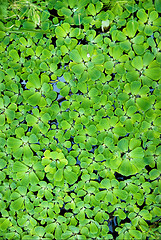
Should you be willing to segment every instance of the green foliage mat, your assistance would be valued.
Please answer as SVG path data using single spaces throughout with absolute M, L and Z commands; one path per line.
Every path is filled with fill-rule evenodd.
M 120 240 L 141 239 L 146 240 L 161 238 L 161 146 L 160 142 L 161 126 L 161 0 L 119 1 L 99 0 L 66 0 L 30 1 L 0 1 L 0 92 L 0 226 L 0 239 L 27 240 L 58 240 L 115 239 Z

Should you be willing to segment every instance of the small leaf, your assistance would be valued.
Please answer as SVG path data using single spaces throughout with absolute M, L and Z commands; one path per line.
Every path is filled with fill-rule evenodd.
M 65 97 L 69 94 L 70 88 L 69 86 L 64 86 L 60 91 L 60 95 L 64 96 Z
M 131 154 L 129 154 L 131 158 L 143 158 L 144 156 L 144 152 L 142 148 L 143 147 L 138 147 L 136 148 L 129 153 Z
M 88 11 L 90 15 L 91 15 L 95 16 L 96 14 L 96 10 L 94 4 L 90 3 L 87 8 Z
M 140 70 L 143 68 L 143 61 L 141 56 L 136 56 L 132 61 L 132 66 L 137 69 Z
M 55 31 L 57 38 L 60 37 L 65 37 L 67 34 L 64 29 L 60 26 L 57 26 L 55 30 Z
M 142 239 L 142 233 L 138 230 L 134 230 L 130 229 L 129 231 L 130 235 L 136 239 Z
M 8 147 L 13 148 L 18 148 L 22 145 L 22 141 L 19 139 L 17 139 L 13 137 L 9 137 L 7 140 L 7 143 Z
M 60 181 L 60 183 L 63 179 L 63 169 L 58 169 L 54 175 L 54 180 L 56 181 Z
M 137 98 L 136 101 L 137 104 L 141 110 L 146 111 L 151 108 L 151 104 L 148 100 L 148 98 Z
M 119 140 L 118 144 L 117 145 L 123 152 L 128 151 L 128 140 L 123 138 L 124 139 Z
M 39 104 L 41 99 L 41 94 L 38 92 L 35 93 L 28 98 L 28 103 L 32 106 L 40 105 Z
M 127 24 L 127 28 L 126 26 L 127 33 L 130 38 L 133 38 L 135 36 L 138 26 L 138 25 L 137 21 L 133 20 L 129 20 Z
M 94 68 L 90 69 L 92 68 L 88 69 L 89 77 L 92 78 L 90 79 L 94 81 L 99 79 L 101 75 L 101 72 L 96 68 Z
M 79 50 L 74 49 L 70 52 L 69 56 L 72 60 L 78 63 L 79 63 L 83 60 L 82 59 L 78 51 Z
M 119 173 L 123 175 L 128 176 L 133 175 L 137 173 L 137 169 L 136 168 L 128 159 L 124 159 L 121 164 L 119 168 Z
M 161 0 L 155 0 L 154 5 L 155 3 L 155 8 L 157 12 L 161 13 Z
M 150 179 L 153 180 L 159 177 L 160 175 L 160 174 L 159 170 L 155 169 L 152 169 L 149 174 L 150 175 Z
M 10 219 L 2 218 L 4 219 L 1 218 L 2 221 L 3 219 L 3 222 L 0 222 L 0 229 L 2 232 L 6 232 L 7 229 L 11 224 L 9 220 Z
M 13 167 L 13 171 L 16 172 L 25 172 L 23 173 L 27 172 L 28 168 L 27 166 L 22 163 L 18 161 L 16 161 L 15 163 L 14 161 Z
M 34 230 L 35 230 L 36 236 L 41 236 L 41 237 L 45 234 L 45 230 L 44 227 L 40 226 L 36 226 Z
M 113 191 L 113 193 L 121 199 L 124 200 L 126 200 L 128 196 L 128 193 L 124 190 L 114 188 Z
M 161 68 L 148 68 L 150 69 L 146 69 L 144 72 L 145 76 L 146 76 L 152 79 L 153 80 L 159 80 L 161 77 Z
M 0 126 L 3 126 L 5 123 L 5 116 L 6 115 L 2 114 L 0 116 Z
M 71 231 L 67 231 L 63 233 L 62 232 L 61 238 L 62 240 L 69 239 L 72 234 L 72 232 Z
M 33 73 L 28 76 L 28 81 L 26 85 L 27 88 L 29 88 L 33 87 L 39 89 L 41 87 L 40 80 L 37 74 L 35 73 Z
M 90 226 L 90 233 L 94 234 L 95 236 L 98 232 L 98 229 L 95 223 L 91 223 Z
M 104 63 L 104 59 L 105 59 L 103 54 L 97 54 L 99 55 L 94 55 L 92 59 L 92 61 L 94 64 L 98 64 L 99 65 Z
M 79 64 L 73 65 L 72 67 L 72 71 L 76 74 L 81 75 L 84 71 L 85 67 L 83 63 L 81 63 Z
M 15 49 L 11 49 L 13 50 L 10 50 L 9 55 L 11 57 L 17 62 L 19 61 L 19 57 L 18 53 Z
M 23 198 L 19 198 L 15 200 L 16 201 L 11 202 L 11 209 L 15 210 L 16 211 L 20 210 L 20 208 L 21 210 L 23 205 L 24 199 Z
M 126 216 L 125 212 L 121 209 L 120 208 L 117 212 L 117 214 L 118 214 L 120 219 L 123 220 L 127 217 Z
M 78 177 L 76 173 L 71 171 L 71 172 L 66 170 L 65 168 L 64 172 L 64 176 L 67 182 L 67 183 L 72 184 L 73 184 L 77 181 Z
M 31 30 L 35 28 L 35 24 L 33 22 L 25 21 L 24 20 L 23 27 L 24 29 Z

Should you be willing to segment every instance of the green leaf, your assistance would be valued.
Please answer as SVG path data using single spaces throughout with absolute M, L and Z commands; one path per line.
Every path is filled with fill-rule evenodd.
M 87 8 L 88 11 L 90 15 L 91 15 L 95 16 L 96 14 L 96 10 L 94 4 L 90 3 Z
M 64 29 L 65 28 L 60 27 L 62 26 L 57 26 L 55 30 L 55 31 L 57 38 L 61 37 L 65 37 L 67 34 Z
M 124 220 L 126 217 L 126 215 L 122 209 L 119 209 L 117 212 L 118 215 L 121 220 Z
M 54 179 L 55 181 L 59 181 L 59 182 L 63 180 L 63 169 L 58 169 L 54 175 Z
M 62 232 L 61 239 L 69 239 L 72 234 L 72 232 L 71 231 L 67 231 L 63 233 Z
M 89 236 L 89 229 L 85 226 L 83 226 L 80 231 L 82 235 Z
M 60 91 L 60 95 L 64 96 L 65 97 L 69 94 L 70 88 L 69 86 L 64 86 Z
M 129 155 L 130 155 L 131 158 L 143 158 L 144 156 L 144 149 L 143 151 L 142 147 L 136 147 L 135 149 L 131 151 Z
M 15 163 L 14 161 L 13 167 L 13 171 L 16 172 L 24 172 L 24 173 L 28 171 L 28 167 L 22 163 L 18 161 L 16 161 Z
M 11 202 L 11 209 L 15 210 L 16 211 L 20 210 L 20 208 L 21 210 L 23 205 L 24 199 L 23 198 L 19 198 L 15 200 L 16 201 Z
M 120 126 L 116 126 L 115 128 L 114 126 L 113 132 L 118 135 L 121 136 L 125 136 L 126 134 L 127 133 L 125 128 Z
M 121 199 L 124 200 L 126 200 L 128 196 L 128 193 L 124 190 L 114 188 L 113 191 L 113 193 Z
M 2 114 L 0 116 L 0 126 L 3 126 L 5 123 L 5 116 L 6 115 Z
M 26 117 L 27 125 L 30 126 L 34 126 L 38 119 L 32 115 L 30 114 L 29 116 L 29 113 Z
M 8 147 L 12 148 L 16 149 L 14 148 L 18 148 L 22 145 L 22 141 L 19 139 L 17 139 L 13 137 L 9 137 L 7 140 L 7 143 Z
M 139 9 L 137 12 L 137 16 L 142 22 L 146 22 L 147 20 L 147 15 L 144 9 Z
M 157 12 L 161 13 L 161 0 L 155 0 L 154 5 L 155 3 L 155 8 Z
M 82 60 L 82 58 L 79 53 L 78 50 L 74 49 L 70 52 L 69 56 L 71 59 L 77 63 L 80 63 Z
M 141 110 L 146 111 L 151 108 L 151 104 L 148 100 L 148 98 L 138 98 L 137 97 L 136 102 L 138 106 Z
M 150 52 L 146 52 L 143 57 L 143 64 L 144 66 L 148 66 L 154 59 L 154 55 Z
M 2 232 L 6 232 L 7 229 L 10 225 L 11 227 L 11 224 L 9 220 L 9 219 L 4 218 L 2 219 L 1 217 L 1 221 L 2 220 L 4 221 L 0 222 L 0 229 Z M 6 235 L 6 234 L 5 233 L 5 235 Z
M 7 163 L 4 159 L 0 159 L 0 169 L 3 169 L 7 164 Z
M 161 125 L 161 117 L 157 117 L 154 121 L 154 125 L 160 127 Z
M 33 172 L 30 172 L 29 177 L 30 183 L 31 185 L 35 185 L 39 183 L 39 179 L 35 173 L 36 172 L 31 171 Z
M 143 210 L 140 211 L 139 215 L 140 215 L 146 220 L 151 220 L 152 218 L 152 216 L 148 210 L 143 209 Z
M 142 239 L 142 234 L 139 230 L 135 230 L 131 229 L 129 231 L 130 235 L 136 239 Z
M 31 30 L 35 28 L 35 24 L 33 22 L 25 21 L 24 20 L 23 27 L 24 29 Z
M 49 190 L 45 189 L 45 198 L 49 201 L 51 201 L 53 199 L 53 195 L 52 194 Z
M 136 56 L 132 61 L 132 66 L 137 69 L 140 70 L 143 68 L 143 60 L 141 56 Z
M 83 63 L 81 63 L 79 64 L 73 65 L 72 67 L 72 71 L 76 74 L 81 75 L 84 71 L 85 67 Z
M 120 45 L 121 49 L 127 52 L 128 51 L 131 49 L 131 45 L 129 41 L 127 40 L 120 43 Z
M 39 104 L 41 99 L 41 94 L 38 92 L 35 93 L 28 98 L 28 103 L 32 106 L 40 105 Z
M 13 49 L 9 51 L 9 56 L 13 58 L 16 62 L 18 62 L 20 58 L 19 57 L 18 52 L 14 49 Z
M 124 139 L 124 138 L 120 140 L 119 141 L 117 145 L 123 152 L 128 151 L 128 139 Z
M 125 176 L 128 176 L 133 175 L 137 173 L 137 169 L 136 168 L 129 160 L 130 159 L 124 159 L 121 164 L 119 168 L 119 173 Z
M 90 226 L 90 233 L 93 233 L 91 234 L 96 235 L 98 233 L 98 229 L 95 223 L 91 223 Z
M 116 45 L 115 45 L 112 50 L 112 54 L 114 59 L 119 60 L 119 59 L 123 53 L 123 51 L 120 46 Z
M 140 44 L 133 44 L 133 48 L 135 53 L 138 55 L 143 55 L 145 51 L 145 49 L 144 45 Z
M 55 238 L 56 240 L 60 240 L 61 239 L 62 231 L 60 225 L 58 225 L 55 230 Z
M 65 120 L 64 119 L 61 123 L 62 128 L 63 130 L 70 129 L 71 125 Z
M 159 177 L 160 175 L 160 171 L 156 169 L 152 169 L 149 174 L 150 176 L 150 180 L 153 180 Z
M 9 123 L 14 120 L 15 116 L 15 111 L 14 111 L 10 109 L 6 109 L 5 112 L 7 119 L 7 120 Z
M 150 68 L 145 70 L 144 72 L 145 76 L 146 76 L 152 79 L 153 80 L 159 80 L 161 77 L 161 68 L 157 68 L 153 67 L 155 68 Z
M 65 16 L 70 17 L 72 15 L 72 11 L 68 8 L 65 7 L 61 8 L 61 13 Z
M 33 88 L 31 87 L 39 89 L 41 86 L 40 79 L 36 73 L 33 73 L 28 76 L 28 81 L 26 85 L 26 87 L 30 89 L 31 88 Z
M 51 115 L 50 117 L 49 113 L 45 113 L 41 116 L 41 119 L 44 123 L 48 124 L 48 121 L 51 120 Z M 38 142 L 38 141 L 37 140 L 37 142 Z
M 101 75 L 101 72 L 96 68 L 94 68 L 90 69 L 92 68 L 88 69 L 89 77 L 92 78 L 90 79 L 94 81 L 99 79 Z
M 45 234 L 45 230 L 44 227 L 40 226 L 36 226 L 34 230 L 35 230 L 36 237 L 37 236 L 43 236 Z
M 133 38 L 135 36 L 138 26 L 138 22 L 134 20 L 129 20 L 127 24 L 126 31 L 127 29 L 127 35 L 131 38 Z
M 67 182 L 67 183 L 72 184 L 73 184 L 77 181 L 78 177 L 76 173 L 72 171 L 68 171 L 66 168 L 64 171 L 64 176 Z
M 92 59 L 92 61 L 94 64 L 98 64 L 99 65 L 103 64 L 105 59 L 103 54 L 96 54 L 98 55 L 94 55 Z
M 129 149 L 132 150 L 135 148 L 140 146 L 141 145 L 141 141 L 139 139 L 135 138 L 131 138 L 130 141 L 129 145 Z

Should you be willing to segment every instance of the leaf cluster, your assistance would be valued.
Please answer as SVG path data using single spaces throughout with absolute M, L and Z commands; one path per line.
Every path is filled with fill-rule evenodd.
M 18 13 L 16 9 L 8 13 L 12 20 L 6 19 L 0 23 L 0 121 L 0 238 L 5 239 L 21 239 L 25 240 L 34 239 L 69 239 L 73 240 L 100 239 L 156 239 L 160 237 L 161 229 L 160 221 L 161 213 L 160 197 L 161 191 L 160 173 L 161 169 L 161 149 L 160 142 L 161 120 L 161 76 L 160 1 L 142 1 L 130 3 L 91 0 L 37 1 L 29 1 L 29 8 L 24 7 L 22 12 Z M 23 6 L 19 0 L 16 6 Z

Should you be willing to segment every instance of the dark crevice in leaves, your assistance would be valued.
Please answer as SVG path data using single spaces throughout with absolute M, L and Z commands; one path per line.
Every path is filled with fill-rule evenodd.
M 126 177 L 126 176 L 119 174 L 121 173 L 115 172 L 114 174 L 116 179 L 119 181 L 123 181 L 131 178 L 131 176 Z
M 109 233 L 111 233 L 114 239 L 115 239 L 119 236 L 117 232 L 116 231 L 116 227 L 118 226 L 117 222 L 117 218 L 115 217 L 111 217 L 113 218 L 108 221 Z

